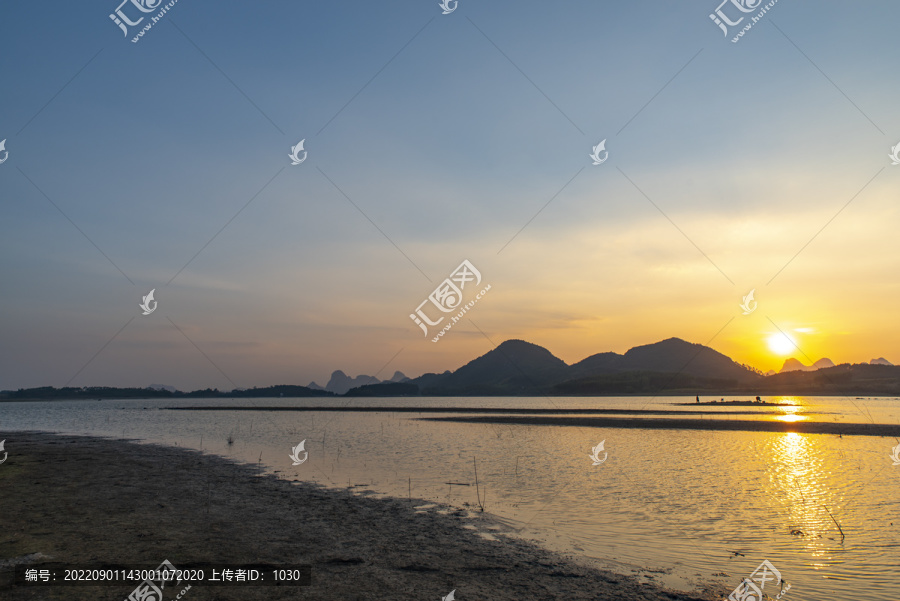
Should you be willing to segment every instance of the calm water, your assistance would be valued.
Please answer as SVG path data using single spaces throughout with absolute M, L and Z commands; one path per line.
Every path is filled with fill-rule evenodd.
M 475 464 L 485 509 L 547 547 L 601 559 L 612 568 L 688 591 L 702 583 L 717 583 L 726 595 L 765 558 L 772 562 L 792 588 L 783 598 L 799 600 L 847 599 L 881 601 L 900 597 L 900 466 L 893 466 L 889 454 L 900 441 L 890 438 L 812 434 L 654 430 L 545 426 L 493 425 L 418 421 L 428 413 L 389 413 L 165 411 L 161 407 L 210 405 L 259 406 L 428 406 L 698 410 L 669 404 L 693 399 L 626 398 L 348 399 L 239 399 L 0 403 L 0 436 L 12 456 L 15 452 L 15 430 L 41 430 L 121 437 L 190 447 L 261 465 L 282 477 L 405 497 L 411 496 L 458 505 L 476 503 Z M 707 411 L 752 411 L 755 416 L 722 414 L 721 418 L 797 420 L 900 424 L 900 399 L 857 399 L 814 397 L 774 398 L 799 405 L 791 410 L 768 407 L 701 407 Z M 302 465 L 292 466 L 289 451 L 303 439 L 310 458 Z M 609 456 L 603 464 L 593 467 L 588 452 L 603 439 Z

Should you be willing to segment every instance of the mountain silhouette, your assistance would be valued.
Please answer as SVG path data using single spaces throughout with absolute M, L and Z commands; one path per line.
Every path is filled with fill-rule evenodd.
M 796 371 L 816 371 L 825 368 L 835 367 L 835 364 L 829 358 L 821 358 L 810 366 L 804 364 L 795 358 L 787 359 L 778 373 L 786 373 Z
M 659 342 L 632 348 L 623 355 L 609 352 L 591 356 L 572 366 L 571 374 L 573 378 L 588 377 L 625 371 L 644 371 L 670 373 L 680 373 L 700 377 L 748 382 L 756 380 L 759 376 L 754 372 L 735 362 L 728 357 L 708 347 L 698 344 L 690 343 L 678 338 L 670 338 Z
M 406 375 L 399 371 L 395 371 L 394 375 L 387 381 L 397 383 L 408 381 L 410 379 Z
M 713 349 L 676 338 L 672 338 L 656 343 L 632 348 L 623 355 L 612 352 L 598 353 L 570 366 L 543 347 L 520 340 L 509 340 L 453 372 L 441 374 L 426 374 L 409 382 L 419 386 L 423 394 L 440 395 L 460 395 L 577 394 L 608 393 L 620 390 L 634 393 L 670 384 L 693 389 L 719 388 L 753 383 L 761 378 L 759 374 L 737 363 Z
M 227 391 L 210 389 L 182 392 L 160 384 L 149 388 L 71 387 L 55 388 L 49 386 L 13 391 L 0 389 L 0 400 L 100 399 L 147 398 L 329 397 L 333 395 L 386 397 L 421 396 L 525 396 L 558 395 L 594 396 L 615 395 L 760 395 L 877 395 L 900 396 L 900 368 L 881 357 L 867 363 L 834 365 L 830 359 L 822 358 L 809 367 L 794 358 L 787 359 L 780 373 L 770 372 L 765 376 L 708 347 L 674 338 L 658 342 L 635 347 L 622 354 L 607 352 L 592 355 L 572 365 L 568 365 L 545 348 L 522 340 L 507 340 L 494 349 L 453 371 L 430 373 L 411 379 L 398 370 L 387 382 L 366 374 L 351 378 L 340 370 L 334 371 L 325 389 L 312 382 L 308 386 L 282 385 Z
M 375 377 L 366 375 L 360 375 L 354 378 L 349 377 L 342 370 L 336 370 L 332 374 L 328 383 L 324 388 L 319 386 L 315 382 L 311 382 L 307 387 L 313 390 L 327 391 L 336 394 L 345 394 L 352 389 L 384 383 L 402 383 L 410 380 L 406 375 L 399 371 L 395 371 L 394 375 L 388 380 L 382 381 Z
M 427 390 L 434 390 L 436 394 L 447 395 L 451 394 L 470 395 L 518 394 L 528 391 L 534 391 L 536 387 L 547 386 L 567 377 L 569 368 L 567 364 L 544 348 L 521 340 L 508 340 L 489 352 L 471 361 L 454 372 L 439 375 L 429 374 L 411 381 Z
M 354 378 L 349 377 L 342 370 L 337 370 L 332 373 L 329 383 L 325 385 L 325 390 L 337 394 L 344 394 L 353 388 L 370 384 L 377 384 L 382 382 L 373 376 L 364 375 L 360 375 Z

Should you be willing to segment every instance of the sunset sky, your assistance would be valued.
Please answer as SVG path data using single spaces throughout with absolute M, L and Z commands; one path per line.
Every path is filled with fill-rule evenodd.
M 89 3 L 5 3 L 0 9 L 1 136 L 9 153 L 0 173 L 0 389 L 41 386 L 143 386 L 159 382 L 183 389 L 326 383 L 333 369 L 388 377 L 454 369 L 511 337 L 539 344 L 567 362 L 675 337 L 706 345 L 760 370 L 778 369 L 789 355 L 808 363 L 825 356 L 840 364 L 882 357 L 900 364 L 900 235 L 900 169 L 888 156 L 900 140 L 897 52 L 900 3 L 779 2 L 735 44 L 708 18 L 719 2 L 460 2 L 448 16 L 433 1 L 217 3 L 181 0 L 135 44 L 109 18 L 121 0 Z M 492 289 L 436 344 L 408 315 L 466 258 Z M 781 329 L 802 349 L 777 353 L 767 341 Z M 609 160 L 594 166 L 588 154 L 604 138 Z M 138 305 L 152 288 L 159 308 L 145 317 Z M 303 138 L 308 158 L 294 167 L 288 153 Z M 753 288 L 758 308 L 744 316 L 739 304 Z

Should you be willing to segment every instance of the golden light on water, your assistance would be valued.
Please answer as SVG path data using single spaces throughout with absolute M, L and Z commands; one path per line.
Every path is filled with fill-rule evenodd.
M 807 420 L 808 416 L 798 415 L 797 412 L 802 408 L 798 406 L 786 406 L 781 409 L 785 412 L 781 415 L 774 416 L 776 421 L 787 422 L 797 422 Z
M 809 419 L 805 416 L 793 414 L 783 414 L 785 415 L 780 415 L 775 418 L 777 421 L 788 422 L 797 422 Z
M 790 499 L 787 515 L 782 527 L 786 530 L 797 530 L 801 534 L 793 534 L 815 558 L 824 556 L 828 553 L 829 539 L 824 536 L 835 531 L 825 506 L 834 507 L 837 501 L 827 486 L 824 478 L 826 464 L 820 448 L 821 439 L 798 433 L 784 433 L 773 440 L 769 449 L 773 480 L 771 493 L 782 495 Z M 802 417 L 787 415 L 783 417 Z

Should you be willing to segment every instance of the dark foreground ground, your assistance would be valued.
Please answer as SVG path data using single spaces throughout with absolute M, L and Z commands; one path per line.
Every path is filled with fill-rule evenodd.
M 583 560 L 553 554 L 528 543 L 502 535 L 488 541 L 463 526 L 474 523 L 480 531 L 491 528 L 490 517 L 451 510 L 449 515 L 413 509 L 421 500 L 378 499 L 260 475 L 257 469 L 193 451 L 112 440 L 34 433 L 6 435 L 9 459 L 0 466 L 0 600 L 13 601 L 36 599 L 123 601 L 135 586 L 29 588 L 8 586 L 12 565 L 48 561 L 76 564 L 114 563 L 159 565 L 166 558 L 176 567 L 189 562 L 311 564 L 313 585 L 301 588 L 192 586 L 181 601 L 308 599 L 325 600 L 438 601 L 454 589 L 456 601 L 589 600 L 631 600 L 678 601 L 721 599 L 727 591 L 707 591 L 691 597 L 640 584 L 629 577 L 596 570 Z M 164 601 L 170 601 L 180 590 L 166 587 Z

